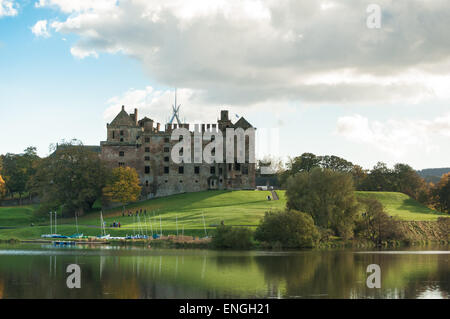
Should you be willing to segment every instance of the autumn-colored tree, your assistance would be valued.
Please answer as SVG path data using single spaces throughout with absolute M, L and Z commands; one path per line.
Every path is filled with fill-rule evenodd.
M 109 179 L 106 185 L 103 189 L 103 194 L 104 198 L 110 201 L 115 202 L 122 203 L 124 208 L 125 204 L 132 202 L 137 201 L 140 195 L 141 191 L 141 187 L 139 184 L 139 178 L 137 173 L 134 168 L 126 167 L 118 167 L 113 170 Z
M 432 192 L 434 204 L 435 207 L 443 212 L 449 213 L 450 215 L 450 173 L 448 173 L 443 175 L 438 183 L 433 187 L 431 192 Z
M 1 175 L 0 176 L 0 200 L 5 196 L 6 192 L 6 188 L 5 183 Z

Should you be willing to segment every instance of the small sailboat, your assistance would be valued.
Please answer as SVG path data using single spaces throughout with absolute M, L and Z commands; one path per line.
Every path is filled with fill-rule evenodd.
M 134 216 L 133 217 L 133 235 L 128 235 L 124 238 L 129 239 L 148 239 L 148 235 L 144 235 L 144 232 L 141 223 L 139 215 L 137 215 L 136 220 Z M 137 219 L 137 234 L 135 228 L 135 227 L 136 221 Z
M 50 234 L 45 234 L 41 235 L 41 238 L 67 238 L 67 236 L 64 236 L 56 233 L 57 231 L 57 213 L 55 212 L 50 212 Z M 53 230 L 52 223 L 53 217 L 52 219 L 52 214 L 54 214 L 54 233 Z
M 78 231 L 74 234 L 70 236 L 68 236 L 68 238 L 77 239 L 77 238 L 81 238 L 83 237 L 83 233 L 79 233 L 78 226 L 77 217 L 77 213 L 75 213 L 76 229 Z
M 102 210 L 100 214 L 101 226 L 101 235 L 98 235 L 97 238 L 104 239 L 109 239 L 111 237 L 110 234 L 106 234 L 105 223 L 103 219 Z

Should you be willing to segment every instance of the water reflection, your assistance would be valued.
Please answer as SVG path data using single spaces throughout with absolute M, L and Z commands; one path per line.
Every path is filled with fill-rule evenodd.
M 1 245 L 0 250 L 0 298 L 217 298 L 250 298 L 254 297 L 269 298 L 450 298 L 450 269 L 449 264 L 450 252 L 446 250 L 437 251 L 367 252 L 357 252 L 348 250 L 332 251 L 272 252 L 226 252 L 178 250 L 153 250 L 134 247 L 76 247 L 57 248 L 50 246 L 22 245 Z M 82 270 L 82 289 L 68 289 L 66 285 L 66 266 L 73 263 L 79 264 Z M 382 271 L 382 289 L 370 289 L 366 287 L 366 269 L 368 264 L 379 264 Z

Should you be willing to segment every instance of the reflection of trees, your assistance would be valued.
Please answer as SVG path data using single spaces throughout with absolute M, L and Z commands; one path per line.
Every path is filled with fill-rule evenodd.
M 351 253 L 329 252 L 322 252 L 313 251 L 287 256 L 278 257 L 270 256 L 268 259 L 267 256 L 256 257 L 256 261 L 265 274 L 266 280 L 269 285 L 276 285 L 283 281 L 286 283 L 286 295 L 291 296 L 312 297 L 321 295 L 325 295 L 329 297 L 348 297 L 351 288 L 355 283 L 357 275 L 355 269 L 354 257 Z
M 431 294 L 427 296 L 434 298 L 440 294 L 443 298 L 449 298 L 450 294 L 450 269 L 448 261 L 448 255 L 436 255 L 419 255 L 419 260 L 414 261 L 418 266 L 415 270 L 411 269 L 409 274 L 402 274 L 408 279 L 405 285 L 405 298 L 417 298 L 418 296 Z
M 228 268 L 241 267 L 245 267 L 249 266 L 252 262 L 252 256 L 238 255 L 229 256 L 225 255 L 218 255 L 215 259 L 217 266 L 218 269 Z
M 254 258 L 265 276 L 269 293 L 285 283 L 287 296 L 313 297 L 317 296 L 333 298 L 416 298 L 422 291 L 439 289 L 444 297 L 448 297 L 450 289 L 450 270 L 446 255 L 419 254 L 409 255 L 365 253 L 360 254 L 349 251 L 327 251 L 320 252 L 312 251 L 293 255 L 269 256 L 259 256 Z M 382 289 L 370 289 L 366 287 L 367 274 L 366 269 L 369 264 L 378 264 L 381 268 Z

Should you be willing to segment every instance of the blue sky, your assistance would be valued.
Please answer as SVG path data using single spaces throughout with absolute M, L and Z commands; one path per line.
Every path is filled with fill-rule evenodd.
M 276 157 L 296 156 L 304 152 L 339 155 L 368 169 L 381 160 L 391 165 L 398 162 L 408 163 L 417 169 L 450 166 L 450 44 L 439 32 L 448 30 L 450 13 L 444 2 L 435 1 L 421 17 L 430 21 L 430 31 L 414 19 L 416 0 L 409 6 L 380 1 L 385 16 L 393 17 L 378 30 L 369 30 L 365 25 L 365 1 L 318 1 L 313 4 L 248 0 L 240 2 L 200 1 L 117 1 L 55 0 L 25 1 L 0 0 L 0 7 L 6 8 L 8 3 L 15 11 L 0 10 L 0 153 L 18 153 L 30 145 L 36 146 L 41 157 L 47 155 L 50 144 L 65 139 L 77 138 L 90 145 L 95 145 L 105 138 L 107 124 L 125 103 L 128 111 L 138 107 L 141 117 L 148 116 L 164 123 L 170 113 L 174 87 L 178 87 L 182 115 L 189 122 L 214 122 L 222 109 L 244 116 L 259 129 L 278 129 L 280 137 Z M 40 21 L 45 21 L 45 29 L 32 28 Z

